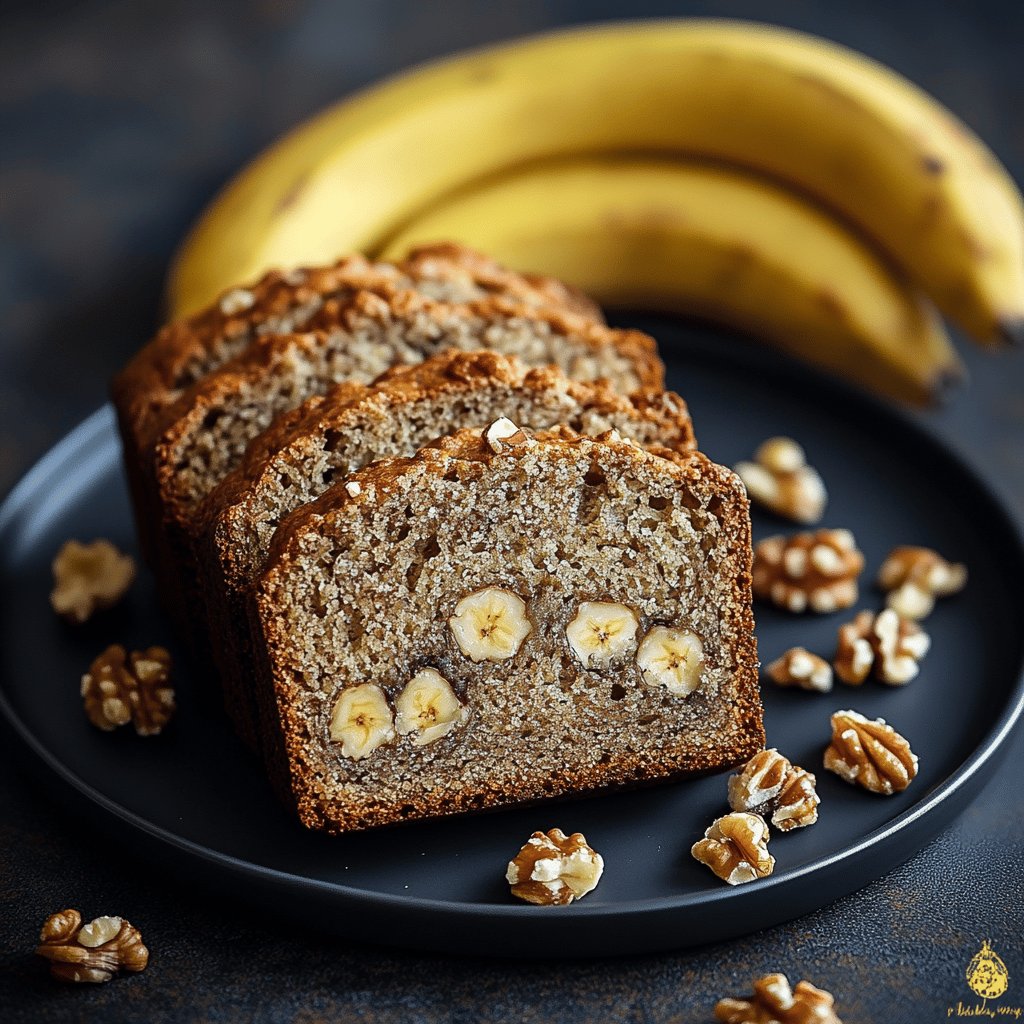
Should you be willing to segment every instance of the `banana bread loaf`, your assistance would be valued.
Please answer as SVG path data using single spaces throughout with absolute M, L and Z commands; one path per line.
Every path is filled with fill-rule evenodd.
M 278 725 L 267 753 L 279 789 L 310 828 L 341 831 L 690 774 L 740 763 L 764 746 L 751 603 L 751 547 L 747 497 L 736 476 L 697 453 L 649 452 L 610 433 L 590 440 L 564 429 L 536 436 L 492 427 L 455 433 L 409 459 L 384 459 L 360 471 L 292 514 L 278 529 L 252 599 L 259 640 L 256 697 L 271 709 Z
M 588 298 L 553 279 L 513 273 L 473 250 L 450 243 L 419 247 L 401 264 L 373 263 L 358 255 L 346 257 L 330 266 L 270 272 L 253 285 L 231 289 L 201 313 L 165 326 L 150 343 L 140 350 L 113 382 L 113 396 L 122 436 L 139 537 L 145 556 L 151 557 L 157 522 L 141 472 L 149 462 L 152 447 L 166 424 L 164 415 L 190 385 L 245 351 L 254 340 L 267 334 L 335 328 L 353 295 L 363 288 L 387 302 L 403 291 L 414 290 L 435 300 L 454 303 L 483 300 L 492 295 L 515 299 L 527 306 L 562 310 L 602 323 L 600 311 Z
M 260 571 L 276 527 L 287 515 L 370 462 L 386 456 L 409 456 L 440 435 L 460 427 L 483 426 L 503 416 L 533 431 L 566 424 L 581 434 L 598 434 L 613 428 L 636 442 L 687 451 L 694 447 L 692 427 L 685 404 L 678 396 L 658 390 L 640 390 L 627 397 L 618 396 L 606 382 L 572 382 L 554 367 L 530 369 L 517 359 L 489 351 L 470 353 L 452 351 L 435 356 L 420 365 L 394 368 L 369 387 L 349 382 L 337 386 L 327 397 L 316 397 L 280 420 L 251 444 L 241 464 L 208 495 L 194 519 L 200 540 L 195 550 L 210 631 L 218 640 L 213 653 L 225 691 L 226 704 L 241 734 L 254 746 L 258 734 L 250 695 L 252 672 L 244 597 L 255 574 Z

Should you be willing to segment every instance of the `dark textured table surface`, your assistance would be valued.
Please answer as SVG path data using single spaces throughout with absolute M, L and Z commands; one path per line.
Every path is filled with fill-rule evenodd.
M 388 72 L 445 52 L 559 24 L 644 15 L 705 14 L 763 18 L 829 35 L 893 65 L 938 96 L 980 131 L 1020 181 L 1024 179 L 1024 6 L 1016 3 L 840 2 L 623 3 L 612 0 L 508 4 L 262 0 L 251 2 L 39 2 L 6 5 L 0 26 L 0 494 L 63 433 L 104 400 L 107 378 L 154 327 L 165 264 L 179 236 L 221 182 L 278 133 L 330 101 Z M 519 963 L 452 959 L 363 948 L 356 919 L 348 942 L 303 931 L 211 893 L 128 854 L 100 823 L 83 821 L 39 784 L 35 768 L 15 750 L 0 749 L 0 1019 L 7 1021 L 337 1021 L 384 1022 L 563 1021 L 697 1022 L 709 1020 L 716 997 L 746 991 L 752 977 L 772 969 L 811 979 L 836 993 L 845 1022 L 935 1022 L 976 1001 L 964 982 L 965 966 L 983 939 L 990 939 L 1008 965 L 1011 988 L 997 1006 L 1024 1006 L 1024 772 L 1024 736 L 1018 731 L 999 775 L 953 826 L 896 872 L 842 902 L 782 927 L 711 948 L 615 961 Z M 947 408 L 924 419 L 969 459 L 1024 520 L 1024 359 L 1017 353 L 995 359 L 965 349 L 973 383 Z M 143 929 L 154 959 L 145 974 L 94 989 L 56 987 L 30 951 L 44 916 L 66 905 L 127 915 Z

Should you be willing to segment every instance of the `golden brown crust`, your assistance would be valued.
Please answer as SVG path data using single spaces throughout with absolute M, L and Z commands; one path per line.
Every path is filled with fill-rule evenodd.
M 258 381 L 268 367 L 288 352 L 312 351 L 326 344 L 332 327 L 350 329 L 367 320 L 411 320 L 424 316 L 439 324 L 456 318 L 487 324 L 520 320 L 550 328 L 554 336 L 569 337 L 596 354 L 611 349 L 629 365 L 641 388 L 651 393 L 643 401 L 657 403 L 663 382 L 663 368 L 652 339 L 638 331 L 614 330 L 571 315 L 541 311 L 498 297 L 455 305 L 440 303 L 413 292 L 398 292 L 388 302 L 376 292 L 364 288 L 343 300 L 331 299 L 311 322 L 312 329 L 302 334 L 270 334 L 253 340 L 243 354 L 194 383 L 160 413 L 163 431 L 152 443 L 157 452 L 154 469 L 157 494 L 164 495 L 156 511 L 161 519 L 169 506 L 171 517 L 179 516 L 175 499 L 165 497 L 172 491 L 160 489 L 160 481 L 173 491 L 175 474 L 173 466 L 160 466 L 160 459 L 173 452 L 178 441 L 224 398 L 249 381 Z
M 250 340 L 268 323 L 296 310 L 365 288 L 387 299 L 428 280 L 450 281 L 461 274 L 493 297 L 507 296 L 529 306 L 567 310 L 570 314 L 603 322 L 598 306 L 552 278 L 513 273 L 480 253 L 453 242 L 416 247 L 406 260 L 394 265 L 371 262 L 359 254 L 345 256 L 333 264 L 290 271 L 272 270 L 244 289 L 252 297 L 245 309 L 224 301 L 239 288 L 228 289 L 210 306 L 187 318 L 167 324 L 118 374 L 113 384 L 114 402 L 123 415 L 128 428 L 144 445 L 156 427 L 150 418 L 177 398 L 183 390 L 207 372 L 200 362 L 219 342 L 238 337 Z
M 432 793 L 399 808 L 380 800 L 368 800 L 355 807 L 342 804 L 322 782 L 308 744 L 310 726 L 301 709 L 301 685 L 279 656 L 287 641 L 278 608 L 277 580 L 300 563 L 303 537 L 312 531 L 329 537 L 337 515 L 349 515 L 363 504 L 377 502 L 393 491 L 424 486 L 431 477 L 442 477 L 457 463 L 486 464 L 496 458 L 526 458 L 527 445 L 495 454 L 483 441 L 478 430 L 461 431 L 406 459 L 387 459 L 369 466 L 349 479 L 361 485 L 355 495 L 341 485 L 296 512 L 278 529 L 263 575 L 252 595 L 253 615 L 262 644 L 258 698 L 276 716 L 277 728 L 267 744 L 270 766 L 278 788 L 308 827 L 335 832 L 384 824 L 407 819 L 443 815 L 682 776 L 738 764 L 763 747 L 764 740 L 751 606 L 751 553 L 749 511 L 745 491 L 735 475 L 696 452 L 660 461 L 645 451 L 607 435 L 596 441 L 578 438 L 565 428 L 536 436 L 552 458 L 575 458 L 580 446 L 599 444 L 613 448 L 629 459 L 655 459 L 686 491 L 699 497 L 725 525 L 725 554 L 718 570 L 731 582 L 732 596 L 723 609 L 735 644 L 731 650 L 735 684 L 731 699 L 732 728 L 710 745 L 691 744 L 686 736 L 674 750 L 652 753 L 641 750 L 602 759 L 600 764 L 568 766 L 542 784 L 522 781 L 514 787 L 468 787 L 454 792 L 449 788 L 435 799 Z
M 354 336 L 372 324 L 386 332 L 393 324 L 414 325 L 421 339 L 419 358 L 436 351 L 454 325 L 461 332 L 486 337 L 487 329 L 502 325 L 552 339 L 549 347 L 575 353 L 586 363 L 579 372 L 586 377 L 612 358 L 626 377 L 643 387 L 661 388 L 664 372 L 653 340 L 640 332 L 614 330 L 566 313 L 542 310 L 500 297 L 455 304 L 438 302 L 413 291 L 400 291 L 387 298 L 365 288 L 342 299 L 332 296 L 309 323 L 324 328 L 299 335 L 267 335 L 252 342 L 242 355 L 196 382 L 160 415 L 165 428 L 155 444 L 152 460 L 140 455 L 135 466 L 140 478 L 142 520 L 159 526 L 148 545 L 170 612 L 197 650 L 203 651 L 202 632 L 194 621 L 196 573 L 191 551 L 192 515 L 197 503 L 188 488 L 183 442 L 198 434 L 209 416 L 217 416 L 226 398 L 258 384 L 271 366 L 304 355 L 313 361 L 318 350 L 343 350 L 348 341 L 337 333 L 338 327 Z
M 563 308 L 572 313 L 603 324 L 604 318 L 601 309 L 594 301 L 577 289 L 553 278 L 525 272 L 512 272 L 488 256 L 460 243 L 452 242 L 438 242 L 414 247 L 403 261 L 411 275 L 435 276 L 442 268 L 436 266 L 437 261 L 464 269 L 477 285 L 490 293 L 510 296 L 535 294 L 539 303 L 554 309 Z
M 407 290 L 430 285 L 469 285 L 472 293 L 511 296 L 529 308 L 567 309 L 572 314 L 602 322 L 598 308 L 552 279 L 519 275 L 462 246 L 449 243 L 417 249 L 408 261 L 396 265 L 372 263 L 360 255 L 346 256 L 330 266 L 270 271 L 253 284 L 227 290 L 210 306 L 192 316 L 166 325 L 139 351 L 115 379 L 111 388 L 125 455 L 125 463 L 143 555 L 152 560 L 156 546 L 155 517 L 147 469 L 153 445 L 167 424 L 166 412 L 189 387 L 213 369 L 242 354 L 254 338 L 264 333 L 336 327 L 349 299 L 363 288 L 388 303 Z

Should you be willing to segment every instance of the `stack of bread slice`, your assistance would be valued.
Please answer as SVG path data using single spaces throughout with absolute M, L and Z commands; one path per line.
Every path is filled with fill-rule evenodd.
M 350 257 L 330 267 L 271 274 L 252 287 L 232 289 L 199 315 L 166 328 L 121 372 L 114 389 L 140 540 L 169 610 L 198 658 L 215 665 L 228 711 L 242 737 L 264 757 L 271 778 L 307 826 L 337 831 L 687 774 L 737 763 L 763 746 L 750 599 L 750 529 L 745 493 L 735 476 L 697 452 L 686 404 L 663 388 L 663 368 L 649 336 L 607 327 L 590 301 L 557 281 L 511 272 L 460 246 L 424 247 L 396 266 Z

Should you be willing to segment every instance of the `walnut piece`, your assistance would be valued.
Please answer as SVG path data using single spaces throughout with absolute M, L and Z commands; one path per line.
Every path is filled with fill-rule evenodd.
M 740 462 L 734 468 L 746 488 L 750 498 L 780 516 L 802 524 L 814 524 L 821 520 L 827 501 L 827 493 L 821 477 L 818 472 L 807 464 L 805 452 L 797 442 L 787 437 L 773 437 L 762 443 L 754 454 L 755 462 Z
M 770 820 L 782 832 L 814 824 L 817 820 L 819 799 L 815 789 L 816 779 L 814 775 L 793 764 L 774 748 L 755 754 L 738 773 L 730 777 L 728 785 L 729 804 L 733 811 L 755 813 Z
M 76 540 L 70 540 L 62 546 L 52 563 L 54 587 L 50 595 L 51 605 L 56 612 L 69 621 L 80 624 L 88 620 L 95 611 L 112 607 L 121 599 L 135 578 L 135 563 L 131 557 L 122 553 L 108 541 L 100 539 L 88 544 L 83 544 Z
M 484 438 L 490 448 L 496 453 L 501 453 L 505 447 L 512 447 L 531 444 L 535 443 L 522 428 L 506 417 L 501 417 L 492 423 L 484 432 Z
M 72 908 L 49 916 L 42 929 L 36 953 L 50 961 L 50 973 L 60 980 L 70 982 L 101 983 L 111 980 L 119 971 L 139 972 L 148 965 L 149 953 L 138 930 L 121 917 L 102 916 L 83 926 L 80 913 Z
M 864 560 L 850 531 L 839 529 L 822 529 L 817 531 L 800 533 L 788 538 L 781 535 L 765 538 L 754 547 L 753 594 L 793 613 L 806 612 L 829 613 L 852 606 L 858 598 L 857 580 L 864 567 Z
M 744 999 L 722 999 L 715 1006 L 715 1017 L 723 1024 L 843 1024 L 834 1012 L 834 1000 L 831 994 L 814 986 L 806 981 L 800 981 L 792 989 L 785 975 L 777 973 L 764 976 L 753 983 L 754 995 Z
M 919 674 L 919 662 L 930 649 L 930 638 L 915 621 L 901 618 L 893 609 L 889 608 L 877 614 L 867 610 L 861 612 L 850 622 L 840 627 L 834 662 L 836 673 L 843 681 L 853 685 L 860 685 L 872 671 L 879 681 L 892 685 L 904 685 Z
M 930 614 L 934 607 L 935 598 L 949 596 L 962 590 L 967 580 L 967 568 L 962 564 L 949 562 L 931 548 L 903 546 L 892 550 L 880 568 L 877 581 L 879 587 L 888 592 L 886 604 L 903 618 L 918 620 Z
M 534 905 L 566 905 L 592 891 L 597 885 L 603 872 L 603 858 L 588 845 L 585 837 L 580 832 L 567 836 L 559 829 L 555 828 L 545 833 L 536 831 L 508 865 L 506 876 L 513 895 Z
M 824 766 L 848 782 L 859 785 L 872 792 L 888 795 L 905 790 L 918 773 L 918 758 L 911 750 L 908 741 L 882 719 L 870 720 L 854 711 L 844 710 L 831 715 L 832 739 L 824 754 Z
M 159 734 L 175 712 L 175 693 L 170 685 L 171 657 L 166 649 L 152 646 L 144 651 L 133 651 L 129 657 L 122 645 L 111 645 L 94 660 L 81 682 L 81 694 L 87 716 L 94 726 L 108 732 L 131 721 L 138 735 L 145 736 Z
M 719 818 L 707 829 L 703 838 L 693 845 L 690 852 L 694 858 L 711 869 L 716 876 L 731 885 L 741 884 L 769 876 L 774 869 L 775 859 L 768 853 L 769 829 L 763 818 L 754 813 L 734 812 Z
M 767 666 L 766 671 L 770 679 L 778 685 L 786 687 L 797 687 L 807 690 L 821 692 L 830 692 L 833 686 L 833 675 L 832 668 L 826 660 L 808 651 L 802 647 L 793 647 Z

